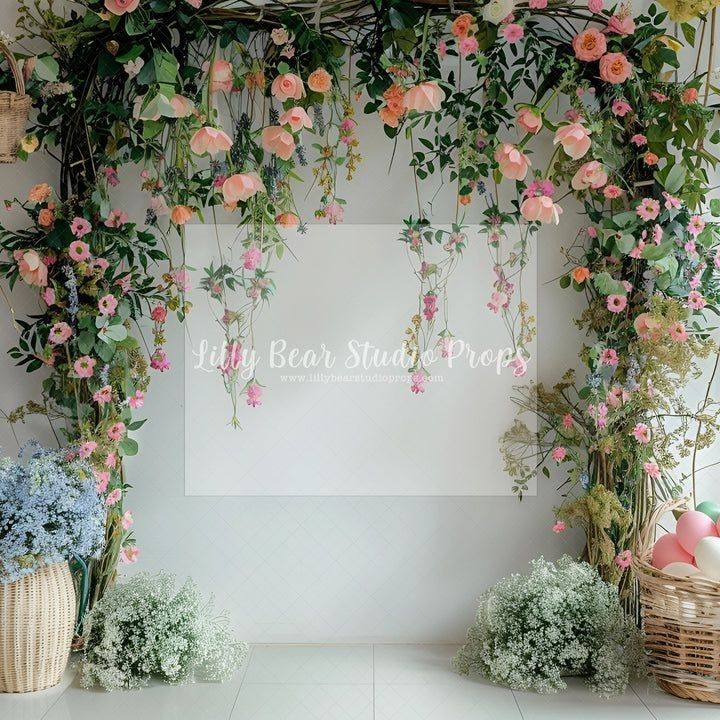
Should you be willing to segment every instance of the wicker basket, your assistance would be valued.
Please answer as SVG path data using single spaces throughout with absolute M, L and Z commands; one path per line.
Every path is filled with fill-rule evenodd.
M 12 163 L 16 161 L 18 146 L 24 133 L 32 101 L 30 96 L 25 94 L 25 86 L 23 76 L 13 54 L 4 44 L 0 43 L 0 52 L 6 59 L 13 75 L 16 87 L 16 92 L 8 91 L 0 91 L 0 163 Z
M 662 515 L 681 505 L 682 501 L 662 505 L 653 515 L 645 531 L 641 533 L 634 563 L 634 569 L 640 585 L 640 596 L 646 649 L 650 667 L 659 686 L 668 693 L 682 698 L 720 704 L 720 582 L 695 578 L 678 578 L 665 573 L 650 564 L 655 528 Z
M 59 683 L 68 660 L 72 638 L 75 610 L 75 592 L 69 565 L 65 562 L 42 567 L 32 574 L 24 576 L 16 582 L 0 585 L 0 692 L 29 692 L 51 687 Z

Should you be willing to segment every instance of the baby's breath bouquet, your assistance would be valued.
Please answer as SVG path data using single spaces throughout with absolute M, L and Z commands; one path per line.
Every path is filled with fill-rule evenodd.
M 481 595 L 475 624 L 469 629 L 467 641 L 454 660 L 455 668 L 464 675 L 475 670 L 492 681 L 519 690 L 553 692 L 567 687 L 562 676 L 584 676 L 592 690 L 604 696 L 611 696 L 623 692 L 632 676 L 639 674 L 642 666 L 641 638 L 636 626 L 620 606 L 617 587 L 602 580 L 595 569 L 586 563 L 579 563 L 566 556 L 554 563 L 538 559 L 532 561 L 530 574 L 511 575 Z
M 170 683 L 182 683 L 194 677 L 204 680 L 221 682 L 229 679 L 242 662 L 247 652 L 246 644 L 233 640 L 225 618 L 214 616 L 212 601 L 204 602 L 195 583 L 189 578 L 178 590 L 173 575 L 163 573 L 158 575 L 142 574 L 116 586 L 99 601 L 85 619 L 85 651 L 82 669 L 82 683 L 86 688 L 97 684 L 108 690 L 141 687 L 153 676 Z

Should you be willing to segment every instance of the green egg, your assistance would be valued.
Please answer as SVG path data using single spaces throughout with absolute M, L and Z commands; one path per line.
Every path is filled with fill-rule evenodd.
M 716 523 L 720 515 L 720 504 L 710 501 L 703 501 L 697 505 L 696 510 L 705 514 L 711 518 Z

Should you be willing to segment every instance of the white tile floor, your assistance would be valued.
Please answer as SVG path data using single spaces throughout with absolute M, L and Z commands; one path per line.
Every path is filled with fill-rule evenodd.
M 141 691 L 109 692 L 81 690 L 70 670 L 59 687 L 44 692 L 25 695 L 0 695 L 0 720 L 90 720 L 122 718 L 132 720 L 540 720 L 561 718 L 591 720 L 606 718 L 616 720 L 700 720 L 720 717 L 720 708 L 679 700 L 654 689 L 646 682 L 635 685 L 621 697 L 604 701 L 586 690 L 581 680 L 570 679 L 568 691 L 554 695 L 514 692 L 490 684 L 478 678 L 458 677 L 448 663 L 458 647 L 449 645 L 319 645 L 313 646 L 259 645 L 252 648 L 247 664 L 226 684 L 196 684 L 176 687 L 156 683 Z

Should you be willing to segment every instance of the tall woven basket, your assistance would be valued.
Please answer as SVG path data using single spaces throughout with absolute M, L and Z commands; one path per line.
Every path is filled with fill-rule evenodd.
M 656 525 L 662 515 L 678 507 L 683 501 L 662 505 L 653 515 L 645 531 L 641 533 L 633 567 L 640 586 L 640 597 L 646 648 L 650 667 L 659 686 L 667 692 L 681 698 L 720 704 L 720 583 L 693 577 L 680 578 L 666 574 L 650 564 Z
M 23 76 L 13 54 L 4 44 L 0 43 L 0 52 L 6 59 L 13 76 L 17 92 L 9 91 L 0 91 L 0 163 L 12 163 L 16 161 L 18 145 L 24 133 L 28 118 L 32 101 L 30 96 L 25 94 L 25 86 Z
M 36 691 L 51 687 L 59 683 L 68 660 L 73 633 L 75 609 L 75 592 L 72 578 L 67 562 L 42 567 L 32 574 L 24 576 L 17 581 L 0 586 L 0 692 L 17 693 Z

